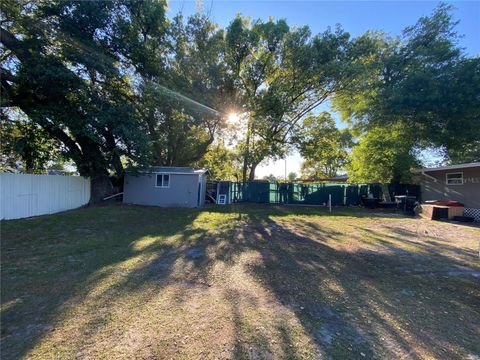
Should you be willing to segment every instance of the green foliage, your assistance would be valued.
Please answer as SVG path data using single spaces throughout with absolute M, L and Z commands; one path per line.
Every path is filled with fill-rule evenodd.
M 202 159 L 195 164 L 196 166 L 207 167 L 212 174 L 212 178 L 219 180 L 225 180 L 238 181 L 241 176 L 241 171 L 238 156 L 235 152 L 229 149 L 222 143 L 211 144 Z
M 350 40 L 349 34 L 339 28 L 334 31 L 329 30 L 313 37 L 308 27 L 290 28 L 284 20 L 263 22 L 259 20 L 253 22 L 238 16 L 226 29 L 227 50 L 226 55 L 227 65 L 238 91 L 236 98 L 240 105 L 239 112 L 246 114 L 248 124 L 245 138 L 238 148 L 244 157 L 243 178 L 253 179 L 256 166 L 266 158 L 274 159 L 284 157 L 291 143 L 292 130 L 307 114 L 321 104 L 340 87 L 344 85 L 349 76 L 358 71 L 355 59 L 365 52 L 365 44 Z
M 302 177 L 314 179 L 333 177 L 339 174 L 337 173 L 344 168 L 348 161 L 348 150 L 353 145 L 351 133 L 347 130 L 340 130 L 336 128 L 334 120 L 329 113 L 323 112 L 318 115 L 313 115 L 306 117 L 301 126 L 295 131 L 294 140 L 297 144 L 300 153 L 305 160 L 302 166 Z
M 170 25 L 165 16 L 165 1 L 127 1 L 109 2 L 54 1 L 33 3 L 6 2 L 1 40 L 3 53 L 2 72 L 2 106 L 20 109 L 39 130 L 60 143 L 66 157 L 74 161 L 81 175 L 92 176 L 122 175 L 125 166 L 168 165 L 189 165 L 200 159 L 214 139 L 214 135 L 222 125 L 221 116 L 213 108 L 223 108 L 231 91 L 231 82 L 226 81 L 225 66 L 218 60 L 224 48 L 223 32 L 202 15 L 197 14 L 187 19 L 177 16 Z
M 19 119 L 10 122 L 2 112 L 1 120 L 2 124 L 0 128 L 1 148 L 0 169 L 5 170 L 9 168 L 12 169 L 22 170 L 28 173 L 40 173 L 44 171 L 52 160 L 56 159 L 61 160 L 61 155 L 58 142 L 54 139 L 50 138 L 46 132 L 41 128 L 27 119 Z M 22 164 L 17 164 L 19 160 Z
M 400 125 L 393 125 L 392 127 L 386 128 L 377 127 L 372 129 L 361 136 L 358 144 L 353 149 L 350 155 L 350 161 L 346 166 L 350 182 L 357 183 L 378 183 L 387 184 L 393 182 L 402 182 L 407 183 L 412 180 L 412 174 L 410 170 L 418 166 L 415 154 L 412 148 L 412 136 Z
M 345 166 L 350 139 L 350 132 L 337 130 L 328 115 L 308 118 L 311 111 L 333 96 L 334 105 L 362 136 L 359 148 L 378 149 L 380 158 L 384 149 L 371 143 L 394 144 L 394 154 L 388 158 L 401 162 L 377 178 L 400 178 L 400 169 L 406 170 L 415 149 L 427 146 L 444 147 L 451 161 L 478 160 L 478 140 L 480 136 L 480 58 L 467 58 L 458 46 L 449 6 L 441 5 L 432 16 L 421 18 L 415 26 L 407 28 L 400 39 L 390 39 L 379 33 L 368 33 L 355 39 L 338 27 L 313 36 L 308 27 L 290 28 L 285 20 L 254 21 L 238 16 L 223 30 L 199 12 L 188 18 L 179 15 L 170 20 L 166 16 L 166 1 L 74 1 L 22 2 L 7 0 L 2 3 L 1 64 L 2 107 L 21 112 L 28 117 L 28 122 L 9 125 L 3 128 L 8 156 L 28 159 L 30 171 L 44 169 L 48 157 L 56 157 L 54 148 L 76 164 L 80 174 L 93 177 L 122 176 L 126 166 L 210 164 L 219 177 L 232 177 L 236 172 L 238 153 L 241 158 L 243 180 L 254 178 L 256 168 L 263 160 L 283 158 L 293 146 L 297 146 L 305 158 L 304 171 L 312 176 L 332 176 Z M 238 112 L 247 124 L 234 153 L 215 144 L 215 138 L 225 129 L 224 113 Z M 354 150 L 352 168 L 359 174 L 360 150 Z M 408 143 L 400 142 L 396 132 L 408 128 Z M 225 171 L 216 161 L 229 163 Z M 7 110 L 8 123 L 15 121 Z M 380 136 L 388 128 L 396 131 Z
M 133 18 L 137 15 L 129 11 L 129 3 L 117 2 L 51 1 L 53 2 L 23 3 L 6 2 L 1 40 L 5 58 L 2 68 L 2 90 L 2 105 L 20 109 L 31 121 L 51 138 L 60 142 L 66 157 L 74 161 L 81 175 L 94 177 L 107 176 L 111 171 L 120 176 L 123 172 L 122 157 L 133 163 L 147 163 L 145 131 L 134 105 L 130 100 L 133 94 L 130 81 L 119 61 L 124 56 L 110 41 L 115 22 L 122 18 Z
M 271 174 L 267 175 L 269 176 L 264 176 L 263 179 L 264 180 L 271 182 L 277 182 L 278 180 L 275 175 Z
M 287 177 L 288 181 L 291 182 L 295 181 L 297 178 L 297 174 L 294 172 L 290 172 Z
M 174 18 L 170 28 L 173 35 L 170 65 L 165 70 L 164 82 L 166 86 L 153 81 L 144 80 L 140 88 L 141 92 L 140 101 L 144 120 L 147 124 L 152 150 L 152 163 L 157 165 L 178 166 L 190 165 L 201 159 L 213 141 L 215 136 L 224 125 L 223 119 L 214 108 L 225 108 L 230 85 L 227 80 L 224 64 L 218 60 L 224 48 L 223 31 L 219 30 L 209 19 L 199 13 L 185 19 L 181 15 Z
M 118 11 L 114 15 L 111 32 L 112 37 L 113 47 L 123 57 L 124 67 L 132 67 L 141 78 L 150 80 L 160 78 L 164 73 L 166 65 L 166 55 L 169 44 L 166 38 L 169 32 L 168 28 L 169 24 L 166 18 L 166 10 L 167 4 L 165 0 L 141 0 L 139 1 L 123 1 L 117 2 L 118 6 Z
M 464 144 L 463 146 L 459 146 L 449 151 L 448 156 L 449 159 L 452 164 L 457 164 L 475 162 L 480 162 L 480 139 L 479 141 L 475 141 L 471 143 Z
M 415 25 L 405 29 L 400 39 L 389 39 L 384 34 L 368 33 L 364 36 L 376 46 L 376 51 L 362 59 L 365 71 L 354 77 L 350 86 L 337 93 L 334 98 L 334 105 L 342 114 L 345 119 L 358 126 L 365 129 L 401 124 L 410 129 L 414 139 L 412 146 L 421 147 L 433 146 L 446 148 L 448 152 L 457 152 L 458 148 L 474 144 L 480 137 L 480 103 L 477 98 L 480 91 L 480 57 L 468 58 L 458 44 L 458 36 L 455 31 L 456 23 L 451 18 L 451 6 L 441 4 L 430 17 L 422 17 Z
M 161 88 L 153 84 L 143 87 L 141 103 L 143 108 L 142 110 L 145 115 L 144 120 L 147 124 L 151 151 L 151 162 L 153 165 L 176 166 L 189 165 L 201 158 L 213 140 L 214 130 L 209 131 L 205 124 L 204 118 L 182 110 L 182 102 L 166 98 Z M 212 124 L 213 129 L 216 124 Z

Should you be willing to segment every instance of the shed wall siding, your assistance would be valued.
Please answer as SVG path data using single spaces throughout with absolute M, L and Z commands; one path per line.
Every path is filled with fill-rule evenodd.
M 207 176 L 206 174 L 202 174 L 200 178 L 201 186 L 200 205 L 200 206 L 204 206 L 205 204 L 205 198 L 207 183 Z
M 436 171 L 432 172 L 425 172 L 430 176 L 434 177 L 436 181 L 426 176 L 422 175 L 422 201 L 433 200 L 442 200 L 447 199 L 459 201 L 464 204 L 468 208 L 480 208 L 480 168 L 464 168 L 466 169 Z M 464 184 L 458 185 L 446 185 L 446 173 L 456 173 L 458 172 L 463 172 L 463 176 Z
M 170 174 L 170 186 L 167 188 L 156 187 L 156 174 L 142 174 L 137 176 L 125 174 L 123 202 L 131 204 L 159 206 L 166 207 L 198 207 L 198 196 L 199 176 L 195 174 L 189 175 Z

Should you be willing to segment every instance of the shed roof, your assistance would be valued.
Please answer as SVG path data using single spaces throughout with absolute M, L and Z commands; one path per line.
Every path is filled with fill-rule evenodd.
M 208 168 L 204 168 L 184 167 L 178 167 L 158 166 L 154 166 L 152 167 L 151 167 L 150 171 L 154 173 L 162 173 L 162 172 L 174 174 L 194 174 L 201 175 L 210 171 L 209 170 Z
M 419 171 L 425 172 L 429 172 L 447 170 L 451 170 L 469 168 L 480 167 L 480 162 L 476 162 L 472 163 L 467 163 L 454 165 L 438 167 L 430 168 L 423 168 Z

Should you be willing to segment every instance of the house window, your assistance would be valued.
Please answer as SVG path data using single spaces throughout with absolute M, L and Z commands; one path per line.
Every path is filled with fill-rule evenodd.
M 456 173 L 447 173 L 446 176 L 446 181 L 447 185 L 462 185 L 463 183 L 463 172 L 460 172 Z
M 168 174 L 157 174 L 156 177 L 156 187 L 168 188 L 170 183 L 170 175 Z

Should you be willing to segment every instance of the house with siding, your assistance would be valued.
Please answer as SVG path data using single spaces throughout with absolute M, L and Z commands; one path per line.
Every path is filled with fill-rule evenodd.
M 424 168 L 420 170 L 421 180 L 422 201 L 441 200 L 453 200 L 461 202 L 465 205 L 465 215 L 474 217 L 476 220 L 480 220 L 480 162 L 430 168 Z
M 129 204 L 146 205 L 166 207 L 202 207 L 205 203 L 206 185 L 208 169 L 204 168 L 178 167 L 154 167 L 149 170 L 135 173 L 129 173 L 125 175 L 124 182 L 123 202 Z

